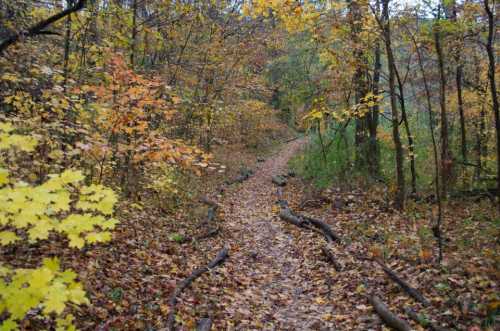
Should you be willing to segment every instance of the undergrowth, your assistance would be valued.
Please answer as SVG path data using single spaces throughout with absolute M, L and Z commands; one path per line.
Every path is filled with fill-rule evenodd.
M 358 185 L 382 184 L 389 188 L 394 188 L 396 176 L 395 171 L 395 155 L 390 128 L 381 126 L 378 133 L 380 154 L 380 170 L 378 175 L 374 176 L 366 170 L 355 169 L 354 123 L 348 126 L 341 132 L 335 129 L 329 129 L 322 133 L 323 147 L 316 130 L 309 132 L 309 141 L 305 148 L 289 162 L 290 168 L 304 179 L 311 182 L 318 188 L 326 188 L 332 185 L 347 187 Z M 415 156 L 416 184 L 418 192 L 432 192 L 434 184 L 435 172 L 433 154 L 428 128 L 423 124 L 412 123 L 412 135 L 420 138 L 415 140 L 414 152 Z M 455 164 L 453 176 L 455 190 L 484 189 L 491 185 L 487 180 L 475 181 L 476 172 L 474 167 L 469 165 L 465 166 L 458 156 L 459 151 L 454 151 L 455 159 Z M 406 184 L 409 193 L 411 180 L 410 160 L 406 135 L 402 134 L 401 138 L 403 143 L 405 159 L 404 168 Z M 489 160 L 484 160 L 482 177 L 486 178 L 492 167 Z M 472 150 L 468 158 L 475 158 Z

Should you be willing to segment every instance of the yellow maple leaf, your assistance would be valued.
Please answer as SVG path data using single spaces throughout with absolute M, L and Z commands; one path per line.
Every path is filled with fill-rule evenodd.
M 1 232 L 0 233 L 0 245 L 8 245 L 20 239 L 14 232 L 10 231 L 3 231 Z
M 10 182 L 9 179 L 9 173 L 7 169 L 1 168 L 0 169 L 0 186 L 7 184 Z
M 56 314 L 61 314 L 66 306 L 66 302 L 68 299 L 66 288 L 63 283 L 58 282 L 54 282 L 50 287 L 45 297 L 44 306 L 44 314 L 49 314 L 54 311 Z
M 81 249 L 85 244 L 85 240 L 78 235 L 74 234 L 69 234 L 68 236 L 69 242 L 69 246 Z
M 53 279 L 55 275 L 54 274 L 49 268 L 40 268 L 35 270 L 34 270 L 31 276 L 31 278 L 29 282 L 31 289 L 39 290 L 47 287 L 49 284 Z

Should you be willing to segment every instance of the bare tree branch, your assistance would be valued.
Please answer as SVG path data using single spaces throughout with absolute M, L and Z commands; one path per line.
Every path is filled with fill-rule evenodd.
M 44 30 L 50 25 L 67 16 L 84 8 L 85 4 L 87 0 L 79 0 L 75 5 L 64 10 L 44 20 L 39 22 L 31 27 L 25 31 L 12 35 L 4 40 L 0 42 L 0 56 L 10 46 L 16 43 L 23 38 L 32 37 L 36 35 L 49 34 Z

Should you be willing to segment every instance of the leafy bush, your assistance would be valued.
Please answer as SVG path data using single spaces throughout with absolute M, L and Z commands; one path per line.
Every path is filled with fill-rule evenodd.
M 7 163 L 1 158 L 0 164 L 0 245 L 29 244 L 49 239 L 50 233 L 55 233 L 67 238 L 70 247 L 82 248 L 87 244 L 110 241 L 111 231 L 119 221 L 109 218 L 113 211 L 117 198 L 113 191 L 101 185 L 83 185 L 84 176 L 81 171 L 67 170 L 60 174 L 54 174 L 41 185 L 31 185 L 23 181 L 14 179 L 13 174 L 7 167 Z M 81 304 L 89 303 L 81 284 L 76 281 L 77 274 L 70 270 L 61 271 L 57 258 L 43 260 L 41 267 L 32 269 L 12 268 L 0 264 L 0 315 L 8 317 L 0 325 L 1 330 L 17 330 L 17 322 L 23 319 L 29 311 L 39 307 L 44 318 L 56 315 L 57 330 L 74 330 L 71 315 L 63 316 L 67 303 Z M 37 143 L 36 138 L 15 134 L 13 126 L 3 122 L 0 126 L 0 150 L 17 150 L 27 152 L 33 151 Z

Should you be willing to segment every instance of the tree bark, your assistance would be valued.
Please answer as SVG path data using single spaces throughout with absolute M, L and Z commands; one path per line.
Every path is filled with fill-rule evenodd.
M 130 59 L 131 65 L 133 68 L 135 65 L 135 60 L 137 44 L 137 11 L 138 7 L 137 0 L 133 0 L 132 11 L 132 33 L 131 40 L 132 38 Z
M 369 296 L 369 300 L 373 307 L 375 311 L 381 318 L 386 325 L 395 330 L 402 331 L 410 331 L 412 330 L 410 326 L 407 322 L 391 312 L 387 306 L 381 299 L 376 296 Z M 384 0 L 382 1 L 388 1 Z
M 398 209 L 403 209 L 405 201 L 405 181 L 403 169 L 403 152 L 399 129 L 399 116 L 397 106 L 397 98 L 395 88 L 395 62 L 391 44 L 391 36 L 389 12 L 389 0 L 382 0 L 383 8 L 383 18 L 384 22 L 383 27 L 383 31 L 388 63 L 389 77 L 390 100 L 392 116 L 392 133 L 395 146 L 396 160 L 396 170 L 397 190 L 395 200 L 395 207 Z
M 437 56 L 439 76 L 439 99 L 441 123 L 440 137 L 441 143 L 441 170 L 442 186 L 441 184 L 442 193 L 445 195 L 449 188 L 451 177 L 451 171 L 453 164 L 452 157 L 449 145 L 448 122 L 446 103 L 446 89 L 447 81 L 445 71 L 444 57 L 441 42 L 441 28 L 439 25 L 435 25 L 433 34 L 434 38 L 434 44 Z M 440 18 L 441 4 L 438 9 L 438 21 Z
M 65 24 L 66 26 L 65 43 L 64 50 L 64 66 L 63 71 L 64 79 L 63 86 L 65 92 L 67 88 L 67 83 L 69 72 L 69 59 L 70 55 L 71 37 L 71 25 L 72 21 L 71 14 L 68 14 L 66 20 Z M 68 0 L 66 1 L 67 5 L 67 9 L 73 6 L 74 1 L 72 0 Z
M 366 62 L 365 54 L 361 44 L 360 34 L 362 31 L 362 26 L 363 10 L 359 0 L 348 1 L 349 11 L 349 22 L 351 30 L 351 35 L 354 47 L 353 54 L 356 62 L 355 65 L 355 71 L 353 76 L 353 80 L 355 100 L 355 105 L 360 105 L 363 99 L 368 92 L 366 80 L 366 70 L 362 67 Z M 356 150 L 355 159 L 355 168 L 359 171 L 366 171 L 368 167 L 368 162 L 371 152 L 368 148 L 368 116 L 357 115 L 355 121 L 355 146 Z
M 379 264 L 383 270 L 389 277 L 389 278 L 395 282 L 410 296 L 427 307 L 430 304 L 428 300 L 416 289 L 411 286 L 405 281 L 402 279 L 393 271 L 383 263 L 381 261 L 377 260 L 376 259 L 377 264 Z
M 489 0 L 484 0 L 484 6 L 488 19 L 488 35 L 486 47 L 489 63 L 488 75 L 491 95 L 492 99 L 492 110 L 494 115 L 495 123 L 497 153 L 496 157 L 497 165 L 497 202 L 499 210 L 500 208 L 500 114 L 495 71 L 496 73 L 495 55 L 494 42 L 496 31 L 496 22 L 493 11 L 490 7 Z M 495 5 L 495 1 L 493 1 L 493 5 Z
M 428 115 L 429 127 L 431 138 L 433 151 L 435 172 L 434 177 L 435 192 L 438 205 L 438 212 L 437 225 L 438 233 L 440 234 L 441 222 L 442 222 L 443 208 L 441 195 L 441 191 L 439 171 L 438 150 L 437 144 L 434 132 L 434 122 L 432 104 L 432 97 L 423 62 L 423 60 L 419 45 L 417 41 L 410 31 L 408 32 L 416 51 L 418 65 L 421 73 L 424 86 Z M 439 261 L 442 261 L 442 241 L 440 235 L 438 241 L 439 251 Z M 416 20 L 418 25 L 418 17 L 417 15 Z
M 416 194 L 417 189 L 416 188 L 416 180 L 417 178 L 415 160 L 415 153 L 414 149 L 415 149 L 413 136 L 412 136 L 407 115 L 404 91 L 404 87 L 403 82 L 399 74 L 397 67 L 394 67 L 394 71 L 397 79 L 398 88 L 399 92 L 399 98 L 401 110 L 402 118 L 405 128 L 407 134 L 408 144 L 408 148 L 410 160 L 411 184 L 411 190 L 413 194 Z
M 377 101 L 374 106 L 373 106 L 369 115 L 369 148 L 370 152 L 369 165 L 370 175 L 375 178 L 380 176 L 380 149 L 378 144 L 377 131 L 379 123 L 379 105 Z M 382 66 L 381 61 L 381 51 L 380 42 L 377 41 L 374 52 L 374 68 L 372 84 L 372 92 L 375 96 L 379 95 L 380 75 Z M 380 1 L 376 0 L 376 15 L 379 15 L 380 11 Z

